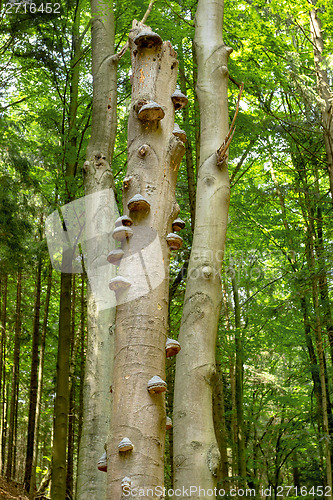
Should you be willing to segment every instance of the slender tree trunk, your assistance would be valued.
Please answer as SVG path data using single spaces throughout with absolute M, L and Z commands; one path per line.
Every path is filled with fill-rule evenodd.
M 108 439 L 111 400 L 110 389 L 113 360 L 113 333 L 112 326 L 114 322 L 115 308 L 111 306 L 110 296 L 102 298 L 95 295 L 94 290 L 106 287 L 107 279 L 115 275 L 112 266 L 108 264 L 106 258 L 114 243 L 110 235 L 110 230 L 114 223 L 116 213 L 113 175 L 111 166 L 116 132 L 117 84 L 117 61 L 112 57 L 114 53 L 114 17 L 112 8 L 108 8 L 106 12 L 101 12 L 99 0 L 91 0 L 92 24 L 92 54 L 93 100 L 91 136 L 87 150 L 86 159 L 83 169 L 86 199 L 87 229 L 87 237 L 92 243 L 88 247 L 86 267 L 88 272 L 87 309 L 88 321 L 88 335 L 83 392 L 83 421 L 79 452 L 77 488 L 76 500 L 90 500 L 94 498 L 106 498 L 106 475 L 97 470 L 97 463 L 104 450 L 104 445 Z M 102 234 L 96 234 L 95 218 L 100 213 L 105 214 L 102 226 L 107 229 Z M 84 339 L 84 328 L 82 324 L 81 334 Z M 89 195 L 93 196 L 91 203 Z
M 306 250 L 308 266 L 312 273 L 311 279 L 312 289 L 312 295 L 315 318 L 315 324 L 314 329 L 316 341 L 316 345 L 319 363 L 319 368 L 321 387 L 323 425 L 323 429 L 325 441 L 324 445 L 326 462 L 326 473 L 327 485 L 330 489 L 329 499 L 332 499 L 332 471 L 331 442 L 328 413 L 329 411 L 329 404 L 327 388 L 326 373 L 326 363 L 321 328 L 319 297 L 317 278 L 315 271 L 315 262 L 313 245 L 314 235 L 313 225 L 311 221 L 312 217 L 309 217 L 309 222 L 307 225 L 307 230 L 308 236 L 306 244 Z
M 30 492 L 31 481 L 33 461 L 34 442 L 35 434 L 37 400 L 38 380 L 38 371 L 39 357 L 38 352 L 40 332 L 40 311 L 41 289 L 41 277 L 42 261 L 39 257 L 36 278 L 36 286 L 34 312 L 34 317 L 32 338 L 31 357 L 30 390 L 29 388 L 29 416 L 27 434 L 27 438 L 26 461 L 24 482 L 25 488 L 28 493 Z
M 83 421 L 83 396 L 84 380 L 85 366 L 86 344 L 85 314 L 86 307 L 85 298 L 85 276 L 83 273 L 81 276 L 81 284 L 80 307 L 80 374 L 79 378 L 80 382 L 79 393 L 78 418 L 78 434 L 77 455 L 79 458 L 80 441 L 81 441 Z
M 69 377 L 70 373 L 70 351 L 72 330 L 71 325 L 71 302 L 72 276 L 67 272 L 61 273 L 60 294 L 59 325 L 57 364 L 56 395 L 54 409 L 54 427 L 52 459 L 51 500 L 66 500 L 66 489 L 67 467 L 66 458 L 68 430 L 68 422 L 70 391 Z M 70 94 L 68 120 L 69 124 L 65 147 L 66 179 L 72 179 L 76 176 L 77 160 L 73 158 L 71 151 L 75 150 L 77 145 L 77 132 L 76 127 L 79 85 L 81 49 L 82 38 L 80 32 L 81 1 L 77 0 L 72 31 L 72 51 L 70 75 Z M 66 181 L 67 189 L 67 202 L 71 202 L 74 196 L 71 187 L 71 183 Z
M 231 281 L 232 283 L 234 303 L 235 325 L 235 352 L 236 356 L 235 367 L 235 391 L 236 403 L 237 425 L 237 449 L 239 484 L 240 487 L 244 487 L 246 483 L 246 468 L 245 447 L 244 426 L 243 403 L 243 348 L 241 334 L 241 313 L 240 308 L 238 287 L 236 279 L 235 273 L 233 272 Z M 235 271 L 233 267 L 232 271 Z
M 226 233 L 230 188 L 226 161 L 218 165 L 216 151 L 220 147 L 228 132 L 228 106 L 227 95 L 228 75 L 227 62 L 231 49 L 225 46 L 222 39 L 223 1 L 199 0 L 196 15 L 195 45 L 198 64 L 197 92 L 200 110 L 201 133 L 200 140 L 200 167 L 198 172 L 195 226 L 179 340 L 182 347 L 176 361 L 175 401 L 174 408 L 174 443 L 175 487 L 200 486 L 205 489 L 215 489 L 220 456 L 216 440 L 212 412 L 212 377 L 215 371 L 215 351 L 217 327 L 221 304 L 221 275 L 222 259 Z M 192 499 L 199 498 L 198 494 L 193 494 Z
M 66 496 L 66 465 L 67 433 L 69 406 L 69 381 L 70 361 L 69 357 L 71 342 L 71 281 L 72 275 L 67 273 L 61 273 L 60 296 L 59 334 L 58 345 L 57 368 L 56 397 L 54 411 L 54 430 L 52 458 L 52 472 L 51 495 L 52 500 L 65 500 Z
M 217 359 L 216 366 L 216 377 L 214 385 L 213 400 L 213 414 L 215 431 L 221 456 L 221 465 L 220 476 L 218 480 L 224 490 L 228 492 L 228 486 L 229 466 L 227 450 L 228 446 L 227 437 L 227 432 L 225 410 L 225 395 L 224 378 L 220 362 Z M 221 349 L 218 341 L 218 348 Z
M 0 474 L 3 470 L 4 464 L 4 420 L 5 398 L 5 364 L 6 342 L 6 331 L 7 309 L 7 296 L 8 278 L 6 274 L 2 279 L 1 287 L 2 297 L 1 320 L 1 332 L 0 355 Z
M 50 262 L 48 273 L 47 286 L 44 311 L 42 331 L 41 333 L 39 353 L 38 380 L 36 410 L 35 430 L 34 437 L 34 443 L 33 460 L 31 482 L 31 491 L 34 493 L 36 485 L 36 470 L 39 436 L 39 428 L 41 412 L 41 407 L 43 383 L 44 362 L 45 352 L 46 338 L 48 317 L 52 283 L 52 266 Z
M 8 481 L 12 478 L 13 466 L 14 450 L 15 442 L 14 438 L 15 434 L 15 419 L 17 404 L 17 398 L 19 378 L 20 345 L 21 325 L 21 306 L 22 284 L 22 272 L 20 269 L 17 276 L 17 290 L 16 301 L 15 324 L 14 349 L 13 357 L 12 380 L 11 395 L 9 424 L 8 445 L 6 476 Z
M 73 274 L 72 283 L 71 314 L 71 346 L 70 350 L 71 354 L 70 375 L 70 391 L 69 404 L 68 427 L 68 436 L 67 459 L 66 497 L 68 499 L 73 499 L 73 488 L 74 484 L 73 480 L 74 474 L 74 441 L 75 419 L 75 367 L 77 348 L 77 339 L 75 335 L 75 320 L 76 298 L 76 276 Z
M 165 344 L 167 339 L 169 282 L 168 278 L 169 252 L 166 236 L 171 232 L 172 222 L 180 210 L 174 199 L 178 167 L 185 150 L 182 141 L 173 134 L 174 124 L 174 105 L 171 97 L 175 91 L 177 75 L 176 55 L 169 42 L 163 42 L 152 34 L 152 47 L 139 40 L 137 46 L 132 39 L 143 30 L 151 29 L 135 21 L 130 36 L 130 44 L 132 60 L 132 97 L 128 128 L 128 166 L 123 192 L 124 214 L 129 212 L 134 222 L 133 237 L 122 246 L 125 254 L 120 264 L 119 274 L 132 284 L 126 291 L 117 292 L 117 299 L 111 428 L 108 446 L 108 498 L 114 500 L 122 498 L 122 479 L 127 476 L 135 489 L 140 488 L 135 498 L 140 498 L 140 489 L 153 488 L 151 499 L 160 499 L 161 492 L 154 488 L 164 486 L 164 448 L 166 417 L 164 398 L 163 394 L 148 391 L 150 381 L 155 375 L 165 381 Z M 143 211 L 127 208 L 127 204 L 138 193 L 146 199 L 142 204 Z M 117 449 L 124 437 L 133 442 L 133 449 L 123 452 Z M 165 388 L 162 381 L 156 381 L 161 391 Z M 172 245 L 180 243 L 179 239 L 172 237 Z
M 0 355 L 0 473 L 3 471 L 5 458 L 4 454 L 5 448 L 4 432 L 5 416 L 5 394 L 6 372 L 6 332 L 7 310 L 8 275 L 5 275 L 2 279 L 1 287 L 2 297 L 1 320 L 1 332 Z

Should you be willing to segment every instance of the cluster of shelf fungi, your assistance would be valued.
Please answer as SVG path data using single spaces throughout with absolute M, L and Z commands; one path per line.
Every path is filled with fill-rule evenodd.
M 129 215 L 125 214 L 119 217 L 115 222 L 115 228 L 111 236 L 123 246 L 128 243 L 134 233 L 132 228 L 133 224 L 132 216 L 136 213 L 141 213 L 143 217 L 149 213 L 150 209 L 150 203 L 145 197 L 138 193 L 129 200 L 127 206 Z M 138 103 L 136 110 L 138 119 L 144 123 L 151 122 L 157 122 L 163 119 L 165 115 L 164 108 L 154 101 Z M 166 243 L 171 251 L 179 250 L 183 242 L 181 236 L 177 233 L 185 228 L 185 222 L 177 217 L 172 223 L 172 231 L 166 235 Z M 145 48 L 159 47 L 162 43 L 161 37 L 152 31 L 145 30 L 140 32 L 133 40 L 138 49 Z M 153 395 L 165 392 L 167 388 L 167 384 L 158 375 L 154 375 L 147 383 L 147 389 L 149 393 Z M 131 286 L 131 282 L 119 275 L 109 281 L 109 288 L 116 293 L 123 291 Z M 177 90 L 171 96 L 175 111 L 180 110 L 186 106 L 189 100 L 181 91 Z M 166 358 L 176 355 L 180 351 L 181 347 L 178 341 L 168 337 L 165 346 Z M 124 249 L 120 246 L 108 254 L 107 258 L 108 262 L 118 267 L 125 254 Z M 133 450 L 133 444 L 128 437 L 124 437 L 118 445 L 118 449 L 119 453 L 127 452 Z M 178 138 L 181 142 L 185 143 L 187 138 L 185 131 L 181 129 L 177 123 L 174 123 L 173 135 Z M 99 460 L 97 466 L 100 471 L 107 472 L 107 451 L 105 446 L 105 451 Z M 138 155 L 143 159 L 150 147 L 145 144 L 139 148 Z M 121 483 L 122 489 L 128 489 L 131 485 L 131 479 L 128 477 L 124 477 Z M 166 430 L 172 429 L 172 420 L 168 415 L 166 418 Z M 126 177 L 123 182 L 123 189 L 128 189 L 131 179 Z

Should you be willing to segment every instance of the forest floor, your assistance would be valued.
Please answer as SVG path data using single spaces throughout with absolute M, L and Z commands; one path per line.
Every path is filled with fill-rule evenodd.
M 28 500 L 28 497 L 25 496 L 23 489 L 23 487 L 21 487 L 15 483 L 9 483 L 2 478 L 0 478 L 0 500 L 8 500 L 12 499 L 23 500 Z

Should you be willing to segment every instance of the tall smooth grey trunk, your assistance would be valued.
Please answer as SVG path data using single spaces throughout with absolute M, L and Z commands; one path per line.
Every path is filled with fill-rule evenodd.
M 216 487 L 218 470 L 220 466 L 220 455 L 214 429 L 212 400 L 213 394 L 212 382 L 215 374 L 215 355 L 216 339 L 222 296 L 221 270 L 226 234 L 230 191 L 226 157 L 218 163 L 217 151 L 228 134 L 228 74 L 227 63 L 231 48 L 225 46 L 222 36 L 223 12 L 224 5 L 223 0 L 199 0 L 195 20 L 195 46 L 198 68 L 197 93 L 200 111 L 200 160 L 198 174 L 194 238 L 190 258 L 180 333 L 178 339 L 182 348 L 176 359 L 176 370 L 174 408 L 174 488 L 198 487 L 197 491 L 192 490 L 191 500 L 199 498 L 199 487 L 207 490 Z
M 110 233 L 117 212 L 113 188 L 114 184 L 111 165 L 116 132 L 117 80 L 117 63 L 112 57 L 114 53 L 114 16 L 110 4 L 99 0 L 91 0 L 92 22 L 92 53 L 93 99 L 91 138 L 87 149 L 86 160 L 83 167 L 84 172 L 87 252 L 85 264 L 88 277 L 87 305 L 88 327 L 88 341 L 86 357 L 83 396 L 83 422 L 79 453 L 77 488 L 76 499 L 81 500 L 102 499 L 106 498 L 106 474 L 98 470 L 97 463 L 104 451 L 104 446 L 107 441 L 110 422 L 110 388 L 113 360 L 113 329 L 115 310 L 109 295 L 105 292 L 99 293 L 101 280 L 107 275 L 112 276 L 113 270 L 106 258 L 112 245 Z

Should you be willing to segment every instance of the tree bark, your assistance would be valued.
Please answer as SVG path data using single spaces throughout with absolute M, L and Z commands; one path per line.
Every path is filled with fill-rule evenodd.
M 92 130 L 83 170 L 86 199 L 87 237 L 91 243 L 87 245 L 87 260 L 86 265 L 88 272 L 87 307 L 88 323 L 88 340 L 85 365 L 85 373 L 83 389 L 83 422 L 79 449 L 77 491 L 77 500 L 91 500 L 91 498 L 106 498 L 106 475 L 97 470 L 97 462 L 103 452 L 108 436 L 110 421 L 110 388 L 113 360 L 113 328 L 115 311 L 108 296 L 108 306 L 95 296 L 92 289 L 97 279 L 106 282 L 106 278 L 114 276 L 112 267 L 107 262 L 106 258 L 114 244 L 110 234 L 110 229 L 114 223 L 116 213 L 113 174 L 111 166 L 116 132 L 117 86 L 117 62 L 112 57 L 114 53 L 114 17 L 112 8 L 108 7 L 107 12 L 99 10 L 102 5 L 99 0 L 91 0 L 92 24 L 92 64 L 93 88 Z M 98 212 L 105 214 L 103 225 L 105 232 L 97 235 L 94 217 L 98 216 Z M 91 203 L 88 195 L 93 195 Z M 105 271 L 105 265 L 110 267 Z M 98 200 L 94 205 L 93 199 Z
M 177 357 L 176 364 L 174 419 L 174 445 L 175 487 L 188 487 L 196 485 L 206 489 L 215 489 L 220 457 L 215 435 L 212 411 L 212 377 L 215 371 L 215 352 L 217 328 L 221 304 L 221 275 L 222 258 L 225 242 L 230 190 L 226 160 L 218 167 L 216 151 L 221 145 L 228 133 L 228 104 L 227 95 L 228 75 L 227 62 L 231 49 L 224 45 L 222 35 L 223 11 L 223 1 L 199 0 L 195 21 L 196 26 L 195 43 L 198 66 L 197 94 L 199 103 L 201 128 L 200 141 L 200 165 L 198 173 L 195 224 L 193 243 L 188 272 L 187 284 L 179 338 L 182 348 Z M 199 495 L 195 494 L 190 498 L 197 499 Z
M 36 470 L 38 449 L 39 429 L 41 410 L 42 395 L 43 383 L 44 363 L 46 340 L 47 326 L 52 283 L 52 266 L 50 262 L 48 271 L 47 286 L 44 310 L 42 331 L 41 333 L 39 355 L 38 380 L 36 410 L 36 415 L 34 439 L 33 461 L 31 481 L 31 490 L 34 495 L 36 483 Z
M 5 456 L 4 453 L 5 449 L 4 430 L 4 426 L 5 420 L 4 416 L 5 410 L 5 381 L 6 377 L 5 366 L 6 342 L 6 332 L 7 310 L 8 277 L 6 274 L 2 279 L 2 298 L 1 321 L 1 333 L 0 356 L 0 474 L 3 470 L 4 466 L 4 460 Z
M 71 334 L 71 296 L 72 276 L 67 272 L 61 273 L 60 294 L 59 327 L 57 362 L 56 396 L 54 407 L 54 427 L 52 459 L 51 500 L 66 500 L 66 485 L 67 469 L 66 458 L 70 389 L 69 381 Z M 80 34 L 80 24 L 81 2 L 77 0 L 72 29 L 72 48 L 71 65 L 69 77 L 70 89 L 68 119 L 69 124 L 64 149 L 66 167 L 65 172 L 65 179 L 67 190 L 67 203 L 73 200 L 74 194 L 71 185 L 67 180 L 75 177 L 77 165 L 77 160 L 71 152 L 76 149 L 77 139 L 76 122 L 77 116 L 80 67 L 80 59 L 82 55 L 81 45 L 82 41 Z
M 13 357 L 12 380 L 11 395 L 9 424 L 8 443 L 7 465 L 6 470 L 6 477 L 8 481 L 12 478 L 13 464 L 15 440 L 14 441 L 15 431 L 15 419 L 17 404 L 17 398 L 19 379 L 20 344 L 21 324 L 21 306 L 22 284 L 22 271 L 19 269 L 17 277 L 17 291 L 16 300 L 15 323 L 14 350 Z
M 25 488 L 28 493 L 30 492 L 33 458 L 35 430 L 37 401 L 39 355 L 38 351 L 40 332 L 40 311 L 41 289 L 41 276 L 42 262 L 39 256 L 36 278 L 36 284 L 34 312 L 33 330 L 32 334 L 31 361 L 30 386 L 29 393 L 29 416 L 27 434 L 27 438 L 26 461 L 24 482 Z
M 236 404 L 237 426 L 237 461 L 238 465 L 239 487 L 245 487 L 246 481 L 246 466 L 245 447 L 244 426 L 243 403 L 243 349 L 241 333 L 241 315 L 239 297 L 238 287 L 235 274 L 235 270 L 232 266 L 232 279 L 231 277 L 234 302 L 235 326 L 235 394 Z
M 183 143 L 172 133 L 174 128 L 174 107 L 171 97 L 175 90 L 177 75 L 176 55 L 169 41 L 150 47 L 137 47 L 132 40 L 141 31 L 151 29 L 135 21 L 130 36 L 130 44 L 132 60 L 132 97 L 128 128 L 128 166 L 123 191 L 123 201 L 124 213 L 128 213 L 127 204 L 134 195 L 141 194 L 150 203 L 145 212 L 129 211 L 134 223 L 133 237 L 123 247 L 125 254 L 120 264 L 119 275 L 127 279 L 132 285 L 126 291 L 117 293 L 117 298 L 111 429 L 108 447 L 108 498 L 114 500 L 123 499 L 121 482 L 124 477 L 129 477 L 135 498 L 141 498 L 140 489 L 152 488 L 151 498 L 160 499 L 162 493 L 153 488 L 164 486 L 164 449 L 166 414 L 163 394 L 150 394 L 147 389 L 149 380 L 155 375 L 165 380 L 165 344 L 167 339 L 169 282 L 168 277 L 169 251 L 166 238 L 171 231 L 172 223 L 179 210 L 174 198 L 178 166 L 185 151 Z M 154 101 L 158 102 L 160 116 L 165 116 L 159 121 L 149 117 L 140 121 L 138 114 L 145 104 Z M 117 447 L 125 436 L 132 441 L 134 447 L 132 451 L 120 452 Z
M 67 273 L 62 273 L 60 287 L 60 306 L 57 368 L 56 397 L 54 411 L 54 432 L 52 458 L 52 472 L 51 495 L 52 500 L 65 500 L 66 496 L 66 463 L 67 433 L 69 406 L 69 368 L 70 362 L 69 357 L 71 341 L 71 283 L 72 275 Z

